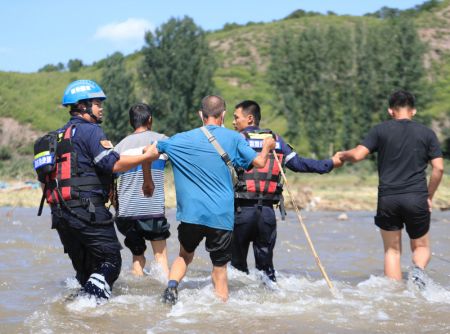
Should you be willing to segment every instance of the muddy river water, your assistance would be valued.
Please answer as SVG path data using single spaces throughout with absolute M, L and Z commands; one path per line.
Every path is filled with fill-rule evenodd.
M 433 257 L 428 269 L 429 280 L 427 288 L 422 292 L 415 289 L 407 280 L 410 267 L 409 243 L 404 233 L 403 282 L 393 282 L 383 277 L 383 256 L 381 239 L 373 221 L 373 212 L 347 212 L 348 220 L 338 220 L 339 212 L 305 212 L 304 219 L 323 265 L 338 291 L 336 295 L 331 294 L 314 261 L 294 212 L 289 212 L 286 221 L 278 223 L 278 237 L 274 259 L 279 281 L 276 287 L 267 288 L 253 269 L 249 276 L 229 268 L 230 300 L 224 304 L 214 297 L 210 277 L 210 261 L 202 243 L 179 291 L 179 303 L 173 307 L 162 304 L 159 299 L 166 283 L 157 267 L 149 261 L 147 270 L 149 275 L 137 279 L 130 274 L 131 255 L 127 249 L 122 249 L 123 265 L 121 275 L 114 287 L 112 300 L 99 306 L 87 298 L 68 298 L 78 287 L 69 259 L 64 253 L 56 232 L 50 229 L 49 211 L 45 211 L 42 217 L 36 217 L 36 209 L 0 208 L 0 333 L 270 333 L 450 333 L 450 212 L 433 212 L 431 234 Z M 168 210 L 172 236 L 168 241 L 169 259 L 173 259 L 179 249 L 176 234 L 175 210 Z M 252 253 L 248 258 L 251 268 L 254 264 Z

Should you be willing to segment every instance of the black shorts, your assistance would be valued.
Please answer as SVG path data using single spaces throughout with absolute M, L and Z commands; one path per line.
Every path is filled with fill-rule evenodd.
M 170 237 L 170 230 L 169 232 L 170 225 L 165 217 L 145 219 L 134 219 L 117 217 L 116 220 L 116 224 L 118 229 L 125 237 L 124 243 L 131 251 L 135 255 L 141 255 L 145 252 L 146 248 L 145 240 L 155 241 L 164 240 Z
M 429 231 L 430 225 L 430 213 L 427 200 L 428 198 L 428 193 L 407 193 L 405 194 L 399 194 L 382 196 L 378 198 L 378 203 L 377 214 L 375 217 L 375 225 L 376 225 L 383 230 L 390 231 L 396 231 L 401 230 L 405 224 L 410 239 L 417 239 L 423 236 Z
M 232 231 L 212 228 L 203 225 L 193 224 L 181 222 L 178 228 L 178 238 L 180 243 L 187 252 L 190 253 L 194 252 L 204 237 L 206 237 L 205 248 L 210 254 L 211 260 L 214 266 L 224 266 L 231 260 L 232 250 Z

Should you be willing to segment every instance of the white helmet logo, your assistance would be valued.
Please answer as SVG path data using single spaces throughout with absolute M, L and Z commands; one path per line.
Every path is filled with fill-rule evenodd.
M 76 87 L 72 89 L 71 89 L 70 93 L 73 94 L 80 92 L 89 91 L 91 90 L 91 86 L 80 86 Z

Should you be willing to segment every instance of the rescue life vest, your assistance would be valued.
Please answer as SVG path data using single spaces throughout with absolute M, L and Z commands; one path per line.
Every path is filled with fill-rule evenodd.
M 37 174 L 39 181 L 44 184 L 43 195 L 38 214 L 41 215 L 44 197 L 49 205 L 62 206 L 67 209 L 77 206 L 81 206 L 80 191 L 88 191 L 102 189 L 107 191 L 110 184 L 110 178 L 101 177 L 96 174 L 91 176 L 82 174 L 89 172 L 95 173 L 95 168 L 80 169 L 77 162 L 77 154 L 74 150 L 72 139 L 76 127 L 72 125 L 59 131 L 53 131 L 36 140 L 34 146 L 34 168 Z M 95 199 L 95 204 L 104 203 L 104 198 Z
M 238 182 L 235 189 L 235 198 L 243 200 L 255 200 L 269 202 L 276 205 L 282 198 L 282 194 L 283 188 L 281 171 L 272 153 L 271 153 L 266 164 L 263 168 L 254 168 L 248 171 L 241 168 L 237 169 L 238 175 Z M 273 136 L 272 130 L 262 129 L 249 132 L 241 132 L 251 147 L 257 152 L 262 152 L 263 140 L 268 136 Z M 281 142 L 276 135 L 276 144 L 275 151 L 283 168 L 284 166 L 285 158 L 281 148 Z

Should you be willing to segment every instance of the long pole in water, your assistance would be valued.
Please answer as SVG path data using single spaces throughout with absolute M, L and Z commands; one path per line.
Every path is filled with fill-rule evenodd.
M 326 281 L 329 288 L 334 295 L 334 287 L 327 274 L 322 264 L 313 244 L 308 231 L 304 223 L 298 207 L 293 197 L 290 192 L 287 179 L 284 172 L 281 164 L 275 151 L 273 150 L 272 152 L 274 156 L 279 168 L 285 183 L 287 192 L 296 211 L 298 219 L 304 232 L 308 242 L 310 248 L 315 258 L 317 264 L 322 274 Z

